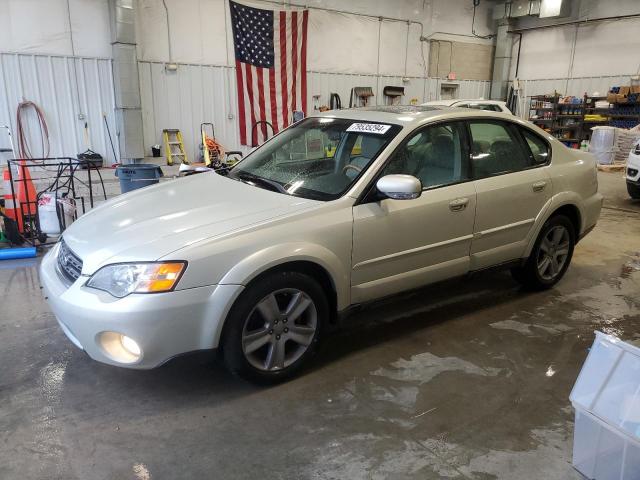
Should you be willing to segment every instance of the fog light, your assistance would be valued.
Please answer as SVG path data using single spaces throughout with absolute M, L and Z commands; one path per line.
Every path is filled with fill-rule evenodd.
M 120 340 L 123 347 L 127 352 L 136 357 L 139 357 L 141 352 L 139 345 L 131 338 L 125 335 L 121 335 L 121 339 Z
M 133 339 L 118 332 L 106 331 L 98 334 L 96 339 L 104 354 L 115 362 L 125 364 L 131 364 L 137 362 L 141 359 L 143 354 L 140 345 Z

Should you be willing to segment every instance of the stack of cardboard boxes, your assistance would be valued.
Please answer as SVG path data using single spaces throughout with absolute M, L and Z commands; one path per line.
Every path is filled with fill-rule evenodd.
M 640 102 L 640 85 L 636 85 L 632 86 L 628 86 L 612 87 L 607 96 L 607 101 L 612 104 L 621 104 L 636 103 Z

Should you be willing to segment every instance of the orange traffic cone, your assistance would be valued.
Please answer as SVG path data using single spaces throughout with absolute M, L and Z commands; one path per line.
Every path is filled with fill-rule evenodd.
M 18 177 L 17 200 L 23 207 L 24 213 L 28 215 L 35 215 L 37 204 L 37 193 L 31 177 L 30 170 L 25 164 L 24 159 L 18 167 L 19 173 Z
M 11 181 L 8 168 L 6 166 L 3 173 L 3 196 L 5 205 L 4 207 L 5 215 L 16 222 L 20 233 L 24 231 L 21 211 L 19 202 L 12 194 Z

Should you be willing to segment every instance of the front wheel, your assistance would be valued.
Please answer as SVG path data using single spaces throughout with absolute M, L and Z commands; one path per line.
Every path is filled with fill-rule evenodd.
M 529 257 L 524 265 L 512 269 L 512 274 L 515 279 L 526 287 L 539 290 L 551 288 L 563 277 L 570 263 L 575 245 L 575 230 L 571 221 L 565 215 L 556 215 L 548 220 L 544 225 L 536 241 Z
M 245 379 L 259 383 L 275 383 L 291 377 L 301 368 L 315 352 L 325 321 L 329 315 L 328 303 L 321 287 L 311 276 L 297 272 L 278 272 L 261 278 L 249 285 L 237 300 L 228 317 L 222 344 L 224 361 L 229 370 Z

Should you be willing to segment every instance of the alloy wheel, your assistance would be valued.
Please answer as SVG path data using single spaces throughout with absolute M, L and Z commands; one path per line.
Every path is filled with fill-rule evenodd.
M 242 332 L 242 349 L 246 359 L 253 367 L 262 371 L 274 371 L 283 369 L 291 365 L 301 358 L 308 349 L 315 337 L 317 326 L 317 309 L 312 299 L 303 291 L 293 288 L 287 288 L 272 292 L 258 302 L 247 317 Z
M 561 225 L 557 225 L 550 229 L 543 238 L 539 246 L 537 258 L 537 267 L 540 277 L 547 281 L 551 281 L 561 273 L 567 261 L 570 249 L 570 234 L 566 227 Z

